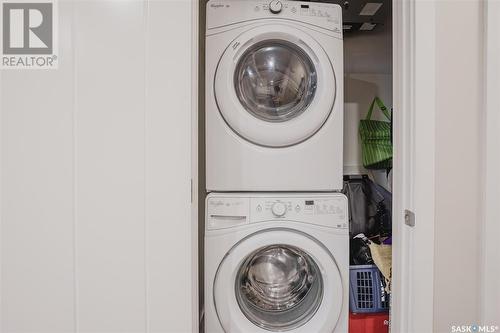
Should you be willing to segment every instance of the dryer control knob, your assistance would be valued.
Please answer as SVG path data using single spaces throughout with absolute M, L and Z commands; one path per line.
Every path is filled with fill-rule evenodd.
M 271 13 L 276 14 L 280 13 L 282 9 L 282 5 L 281 1 L 277 0 L 274 0 L 270 2 L 269 7 Z
M 277 217 L 281 217 L 285 215 L 287 209 L 285 204 L 281 202 L 276 202 L 272 205 L 271 209 L 272 213 Z

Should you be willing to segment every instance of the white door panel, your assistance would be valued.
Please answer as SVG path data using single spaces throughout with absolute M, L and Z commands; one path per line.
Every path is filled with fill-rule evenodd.
M 66 56 L 60 59 L 58 71 L 30 70 L 0 70 L 1 82 L 0 94 L 1 176 L 1 223 L 0 228 L 1 296 L 0 332 L 11 333 L 32 331 L 62 333 L 71 332 L 74 327 L 73 222 L 73 163 L 72 140 L 73 74 L 73 48 L 71 36 L 71 6 L 60 4 L 60 52 Z
M 145 325 L 144 228 L 144 83 L 144 36 L 145 28 L 142 3 L 137 1 L 99 2 L 84 1 L 75 3 L 75 32 L 76 63 L 75 78 L 77 94 L 75 137 L 76 173 L 76 259 L 78 279 L 78 328 L 85 332 L 107 331 L 111 332 L 142 331 Z
M 193 104 L 191 73 L 195 51 L 192 45 L 196 9 L 194 2 L 186 1 L 59 1 L 59 68 L 55 70 L 33 71 L 0 71 L 1 225 L 0 333 L 135 332 L 190 332 L 196 330 L 197 305 L 196 278 L 196 224 L 191 223 L 191 128 Z
M 197 312 L 198 300 L 196 296 L 196 307 L 192 308 L 193 295 L 198 295 L 191 285 L 192 278 L 197 280 L 196 273 L 192 271 L 192 255 L 197 256 L 197 247 L 191 243 L 192 229 L 190 222 L 190 211 L 185 206 L 190 203 L 191 151 L 191 115 L 189 111 L 192 107 L 191 89 L 192 77 L 191 69 L 192 57 L 187 51 L 191 49 L 191 37 L 195 26 L 187 22 L 191 16 L 192 2 L 180 1 L 151 1 L 147 13 L 148 21 L 147 60 L 146 141 L 146 199 L 148 291 L 147 289 L 149 322 L 151 332 L 187 332 L 191 317 Z M 171 40 L 168 44 L 160 41 Z

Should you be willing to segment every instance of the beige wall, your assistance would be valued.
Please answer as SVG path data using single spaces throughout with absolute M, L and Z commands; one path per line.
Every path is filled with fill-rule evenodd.
M 450 325 L 468 325 L 480 323 L 480 270 L 481 192 L 481 132 L 480 128 L 482 116 L 481 102 L 482 98 L 482 6 L 479 0 L 449 1 L 440 1 L 436 5 L 436 172 L 436 214 L 435 237 L 435 257 L 434 332 L 451 332 Z
M 500 146 L 500 100 L 500 38 L 500 2 L 496 0 L 488 0 L 487 5 L 487 24 L 485 41 L 487 45 L 486 57 L 487 61 L 486 68 L 487 84 L 486 117 L 484 118 L 486 125 L 485 164 L 485 215 L 484 236 L 482 240 L 484 254 L 483 263 L 484 267 L 482 284 L 483 296 L 482 302 L 483 306 L 482 316 L 484 323 L 500 324 L 500 286 L 498 282 L 498 276 L 500 276 L 500 252 L 498 248 L 498 236 L 500 232 L 500 212 L 498 208 L 498 198 L 500 198 Z

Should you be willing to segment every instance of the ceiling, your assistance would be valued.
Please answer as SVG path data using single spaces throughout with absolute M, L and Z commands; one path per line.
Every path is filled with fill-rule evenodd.
M 384 26 L 389 25 L 392 19 L 392 0 L 319 0 L 312 2 L 332 3 L 339 4 L 342 8 L 344 28 L 345 33 L 360 31 L 364 33 L 374 31 L 379 31 L 384 29 Z M 363 29 L 368 29 L 373 23 L 373 29 L 365 30 L 358 30 L 365 22 L 366 24 Z M 300 0 L 304 2 L 309 0 Z
M 344 28 L 351 26 L 351 29 L 344 29 L 344 67 L 346 73 L 388 74 L 392 74 L 392 0 L 321 0 L 313 2 L 335 3 L 340 5 L 343 9 L 343 22 Z M 369 3 L 368 7 L 380 7 L 376 11 L 374 15 L 360 15 L 364 7 Z M 372 30 L 359 30 L 363 23 L 375 24 Z

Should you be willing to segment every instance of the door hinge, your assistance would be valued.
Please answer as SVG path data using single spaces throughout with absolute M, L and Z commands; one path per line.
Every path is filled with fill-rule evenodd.
M 193 180 L 191 177 L 190 182 L 190 191 L 191 205 L 193 202 Z
M 405 224 L 411 227 L 413 227 L 415 226 L 415 222 L 416 218 L 415 217 L 415 213 L 407 209 L 407 210 L 404 211 L 404 216 Z

